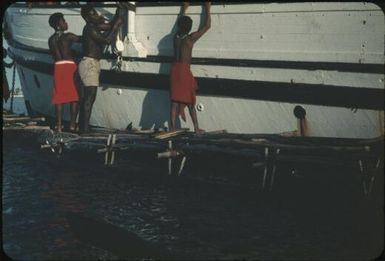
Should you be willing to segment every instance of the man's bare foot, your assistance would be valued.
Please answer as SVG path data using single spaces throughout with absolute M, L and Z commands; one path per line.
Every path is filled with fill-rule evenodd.
M 55 126 L 55 127 L 54 131 L 60 133 L 63 131 L 63 126 L 59 125 Z
M 205 133 L 205 130 L 198 128 L 199 129 L 195 129 L 195 133 L 197 134 L 201 134 Z
M 77 129 L 76 125 L 72 126 L 71 124 L 68 129 L 69 131 L 69 132 L 74 133 L 78 130 Z

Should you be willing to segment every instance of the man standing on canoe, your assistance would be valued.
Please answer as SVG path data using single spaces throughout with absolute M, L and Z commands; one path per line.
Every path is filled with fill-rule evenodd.
M 185 122 L 185 116 L 184 112 L 185 106 L 188 106 L 190 115 L 192 119 L 194 127 L 194 132 L 203 134 L 204 130 L 200 129 L 198 123 L 196 109 L 195 110 L 197 83 L 190 70 L 191 57 L 193 46 L 198 39 L 210 28 L 211 24 L 210 10 L 211 2 L 206 2 L 206 21 L 205 25 L 195 32 L 189 34 L 192 26 L 192 21 L 189 16 L 185 16 L 185 12 L 188 6 L 188 2 L 184 2 L 182 14 L 177 23 L 178 29 L 174 39 L 174 49 L 175 61 L 172 66 L 170 75 L 171 99 L 171 112 L 170 129 L 171 131 L 175 130 L 175 125 L 178 108 L 179 106 L 179 112 Z
M 55 106 L 57 122 L 55 129 L 59 132 L 61 132 L 63 128 L 62 123 L 62 105 L 66 103 L 70 103 L 71 109 L 71 114 L 69 130 L 74 132 L 76 128 L 77 104 L 79 97 L 75 81 L 75 75 L 77 67 L 74 61 L 71 49 L 72 43 L 80 41 L 80 37 L 72 33 L 64 33 L 68 28 L 67 22 L 66 22 L 62 13 L 54 13 L 49 18 L 49 25 L 55 29 L 55 33 L 49 38 L 48 43 L 50 51 L 55 61 L 54 74 L 54 84 L 52 102 Z
M 93 105 L 95 101 L 97 92 L 97 87 L 99 86 L 100 62 L 105 45 L 111 44 L 116 37 L 119 28 L 124 20 L 122 20 L 126 6 L 120 3 L 114 17 L 110 23 L 105 23 L 104 17 L 98 14 L 96 10 L 89 4 L 82 6 L 81 11 L 82 16 L 86 22 L 83 31 L 83 48 L 84 56 L 79 65 L 79 73 L 84 89 L 83 88 L 84 94 L 80 107 L 79 126 L 80 133 L 85 133 L 89 132 L 89 122 Z

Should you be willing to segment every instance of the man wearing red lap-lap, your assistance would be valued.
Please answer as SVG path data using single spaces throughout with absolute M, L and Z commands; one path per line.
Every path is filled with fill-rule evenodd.
M 192 26 L 192 21 L 190 17 L 184 15 L 188 5 L 187 1 L 183 3 L 182 15 L 178 21 L 178 30 L 175 36 L 174 43 L 175 61 L 171 68 L 170 78 L 171 100 L 171 110 L 170 131 L 175 130 L 175 124 L 179 106 L 179 113 L 185 121 L 185 117 L 184 110 L 187 105 L 194 127 L 194 132 L 203 134 L 204 130 L 200 129 L 198 124 L 197 115 L 195 108 L 197 84 L 191 72 L 190 68 L 192 49 L 196 41 L 210 28 L 211 24 L 210 10 L 211 2 L 206 2 L 206 16 L 207 16 L 205 25 L 197 31 L 189 34 Z
M 69 129 L 71 131 L 75 131 L 76 127 L 76 119 L 78 110 L 77 105 L 79 98 L 77 87 L 75 81 L 75 75 L 77 68 L 72 55 L 71 46 L 73 42 L 80 42 L 81 37 L 71 33 L 63 33 L 69 28 L 62 13 L 53 13 L 49 19 L 49 25 L 55 29 L 55 33 L 49 38 L 48 42 L 51 53 L 55 61 L 54 70 L 54 84 L 52 102 L 55 106 L 56 116 L 57 122 L 55 130 L 61 132 L 63 128 L 62 121 L 62 112 L 63 104 L 70 103 L 71 115 Z

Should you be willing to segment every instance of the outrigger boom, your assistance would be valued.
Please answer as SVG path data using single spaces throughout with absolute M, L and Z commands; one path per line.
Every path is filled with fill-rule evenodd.
M 46 124 L 43 118 L 31 118 L 23 116 L 18 117 L 3 110 L 3 134 L 21 137 L 27 137 L 40 144 L 42 149 L 49 148 L 60 157 L 64 153 L 86 150 L 91 153 L 105 153 L 104 165 L 112 166 L 119 158 L 120 153 L 142 149 L 155 150 L 154 158 L 162 159 L 166 158 L 168 162 L 168 174 L 172 174 L 172 160 L 180 160 L 180 166 L 176 174 L 181 175 L 187 159 L 192 155 L 207 152 L 214 155 L 223 153 L 253 158 L 254 162 L 249 166 L 257 171 L 263 167 L 262 189 L 272 189 L 277 169 L 280 163 L 290 163 L 293 171 L 301 164 L 309 164 L 331 166 L 354 167 L 361 173 L 363 190 L 366 196 L 371 192 L 376 177 L 383 167 L 384 161 L 384 136 L 373 139 L 352 139 L 309 137 L 288 137 L 277 134 L 238 134 L 228 133 L 224 130 L 198 135 L 185 129 L 176 130 L 172 132 L 156 131 L 134 131 L 99 128 L 87 135 L 80 135 L 66 132 L 58 133 L 53 132 Z M 15 120 L 20 117 L 20 121 Z M 269 187 L 265 186 L 269 182 Z

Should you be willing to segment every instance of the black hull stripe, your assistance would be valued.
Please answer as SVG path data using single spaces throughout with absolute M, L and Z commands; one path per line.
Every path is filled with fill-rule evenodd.
M 384 110 L 384 89 L 364 88 L 315 84 L 272 82 L 208 78 L 196 77 L 199 87 L 198 94 L 222 97 L 240 98 L 271 101 L 329 106 L 379 110 Z M 130 86 L 148 89 L 169 90 L 169 76 L 164 74 L 137 73 L 135 72 L 119 72 L 108 70 L 102 70 L 100 80 L 103 85 L 118 85 L 119 87 Z M 27 61 L 20 58 L 15 61 L 25 67 L 41 73 L 52 75 L 53 71 L 53 64 L 43 63 L 45 62 Z
M 205 58 L 192 58 L 192 64 L 201 65 L 231 66 L 234 67 L 248 67 L 263 68 L 284 69 L 309 70 L 328 70 L 344 72 L 372 73 L 379 74 L 383 74 L 385 70 L 384 64 L 365 64 L 343 63 L 321 62 L 313 62 L 291 61 L 256 60 L 238 59 L 227 59 Z M 123 60 L 130 61 L 157 62 L 155 63 L 169 63 L 173 62 L 173 58 L 169 56 L 149 56 L 146 58 L 134 58 L 124 57 Z
M 273 82 L 227 79 L 204 78 L 196 77 L 199 87 L 198 94 L 222 97 L 232 97 L 259 100 L 263 100 L 281 102 L 343 107 L 380 110 L 384 110 L 384 90 L 376 89 L 333 86 L 327 85 Z M 162 74 L 150 74 L 126 72 L 119 73 L 111 71 L 102 71 L 101 76 L 101 82 L 106 84 L 119 85 L 136 86 L 136 87 L 156 89 L 169 90 L 169 76 Z
M 326 62 L 314 62 L 292 61 L 255 60 L 241 59 L 228 59 L 206 58 L 192 58 L 192 64 L 197 65 L 225 66 L 238 67 L 270 68 L 275 69 L 284 69 L 307 70 L 327 70 L 343 72 L 366 73 L 383 74 L 385 70 L 385 64 L 370 64 L 348 63 Z M 167 56 L 147 56 L 146 58 L 130 57 L 123 57 L 123 61 L 137 61 L 144 62 L 165 63 L 169 63 L 173 62 L 173 57 Z M 15 41 L 9 41 L 9 45 L 14 47 L 20 49 L 37 53 L 50 54 L 49 50 L 47 49 L 36 48 L 24 45 Z M 116 59 L 115 54 L 105 54 L 102 59 Z M 80 55 L 76 58 L 80 59 Z

